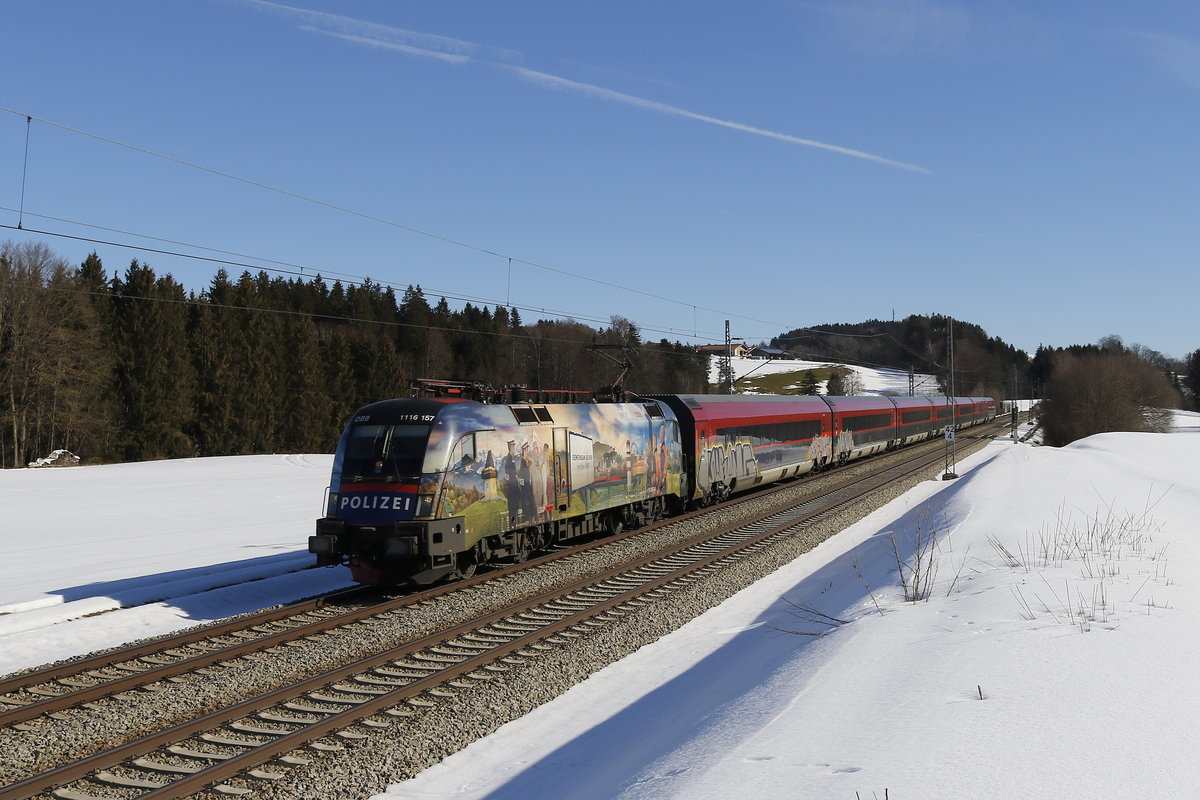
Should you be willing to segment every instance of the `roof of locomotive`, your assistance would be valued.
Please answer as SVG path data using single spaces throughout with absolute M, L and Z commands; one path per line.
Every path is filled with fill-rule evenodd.
M 443 434 L 455 431 L 516 425 L 540 425 L 569 426 L 586 425 L 585 420 L 610 420 L 624 422 L 640 419 L 673 419 L 675 415 L 666 404 L 649 399 L 620 403 L 485 403 L 463 398 L 410 398 L 380 401 L 360 408 L 351 418 L 351 424 L 426 424 Z
M 457 399 L 398 398 L 374 402 L 358 409 L 352 416 L 352 421 L 382 424 L 391 424 L 407 422 L 432 422 L 441 411 L 449 405 L 464 402 Z

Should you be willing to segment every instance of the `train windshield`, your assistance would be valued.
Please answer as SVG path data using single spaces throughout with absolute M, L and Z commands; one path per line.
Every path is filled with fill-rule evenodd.
M 390 482 L 405 480 L 415 480 L 420 474 L 430 427 L 426 425 L 403 424 L 357 425 L 350 430 L 345 445 L 345 458 L 342 470 L 342 478 L 347 481 Z

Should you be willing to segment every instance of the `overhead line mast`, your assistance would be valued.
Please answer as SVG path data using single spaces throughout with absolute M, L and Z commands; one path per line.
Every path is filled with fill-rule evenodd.
M 957 425 L 957 407 L 951 399 L 951 413 L 950 424 L 945 427 L 945 469 L 942 479 L 947 480 L 955 479 L 959 476 L 955 473 L 956 461 L 956 446 L 955 441 Z M 953 317 L 947 317 L 948 359 L 949 378 L 948 399 L 955 397 L 954 374 L 954 358 Z

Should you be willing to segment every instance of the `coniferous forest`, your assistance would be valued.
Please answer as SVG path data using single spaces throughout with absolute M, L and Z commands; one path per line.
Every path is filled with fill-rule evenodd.
M 571 320 L 523 321 L 517 308 L 472 305 L 453 310 L 444 297 L 432 302 L 416 285 L 401 292 L 368 280 L 358 283 L 244 272 L 236 278 L 220 269 L 203 291 L 189 291 L 169 274 L 158 275 L 151 265 L 134 260 L 121 272 L 107 270 L 95 252 L 74 267 L 40 243 L 0 243 L 0 467 L 21 467 L 58 449 L 70 450 L 88 463 L 281 452 L 332 452 L 350 412 L 372 401 L 412 395 L 411 381 L 424 378 L 532 388 L 595 391 L 611 386 L 623 370 L 616 362 L 627 356 L 630 366 L 622 387 L 637 394 L 720 391 L 708 383 L 709 357 L 693 346 L 669 341 L 645 342 L 634 323 L 617 316 L 601 328 Z M 800 359 L 933 373 L 941 391 L 974 396 L 1041 398 L 1053 382 L 1058 362 L 1075 357 L 1131 357 L 1156 373 L 1169 391 L 1153 393 L 1154 402 L 1195 407 L 1200 378 L 1200 349 L 1179 362 L 1111 335 L 1093 346 L 1041 347 L 1033 357 L 974 325 L 933 315 L 797 329 L 777 336 L 770 344 Z M 949 337 L 954 340 L 955 382 L 949 382 Z
M 625 387 L 634 392 L 703 392 L 707 386 L 708 360 L 691 346 L 666 341 L 643 342 L 635 325 L 619 317 L 602 329 L 573 321 L 547 320 L 525 323 L 516 309 L 470 305 L 452 311 L 444 298 L 431 301 L 414 285 L 401 294 L 370 281 L 355 284 L 245 272 L 236 277 L 219 270 L 204 291 L 190 292 L 172 277 L 134 259 L 122 272 L 108 271 L 94 252 L 78 268 L 67 264 L 43 244 L 0 244 L 0 467 L 22 466 L 61 447 L 92 463 L 275 452 L 332 452 L 349 414 L 358 407 L 381 399 L 409 396 L 412 378 L 437 378 L 552 389 L 597 389 L 611 384 L 622 370 L 602 353 L 584 349 L 593 344 L 633 346 Z
M 861 323 L 828 323 L 782 333 L 770 343 L 810 360 L 858 364 L 916 371 L 935 375 L 941 388 L 950 392 L 948 334 L 954 338 L 955 379 L 953 393 L 959 395 L 1027 398 L 1033 396 L 1028 373 L 1029 355 L 996 337 L 991 337 L 977 325 L 936 315 L 911 315 L 900 321 L 869 320 Z

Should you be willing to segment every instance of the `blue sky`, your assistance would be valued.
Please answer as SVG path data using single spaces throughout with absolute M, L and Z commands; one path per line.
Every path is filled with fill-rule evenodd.
M 44 0 L 5 4 L 5 47 L 0 50 L 0 224 L 189 252 L 207 252 L 138 238 L 134 234 L 239 254 L 238 263 L 350 276 L 519 307 L 526 321 L 558 314 L 588 321 L 627 316 L 653 338 L 718 342 L 729 318 L 735 335 L 755 342 L 794 327 L 923 313 L 951 314 L 1025 349 L 1092 342 L 1110 333 L 1178 358 L 1200 346 L 1196 314 L 1200 241 L 1200 6 L 1193 2 L 782 2 L 438 2 L 201 0 Z M 212 263 L 0 228 L 0 240 L 41 240 L 75 264 L 95 248 L 111 272 L 137 257 L 199 291 L 216 272 Z

